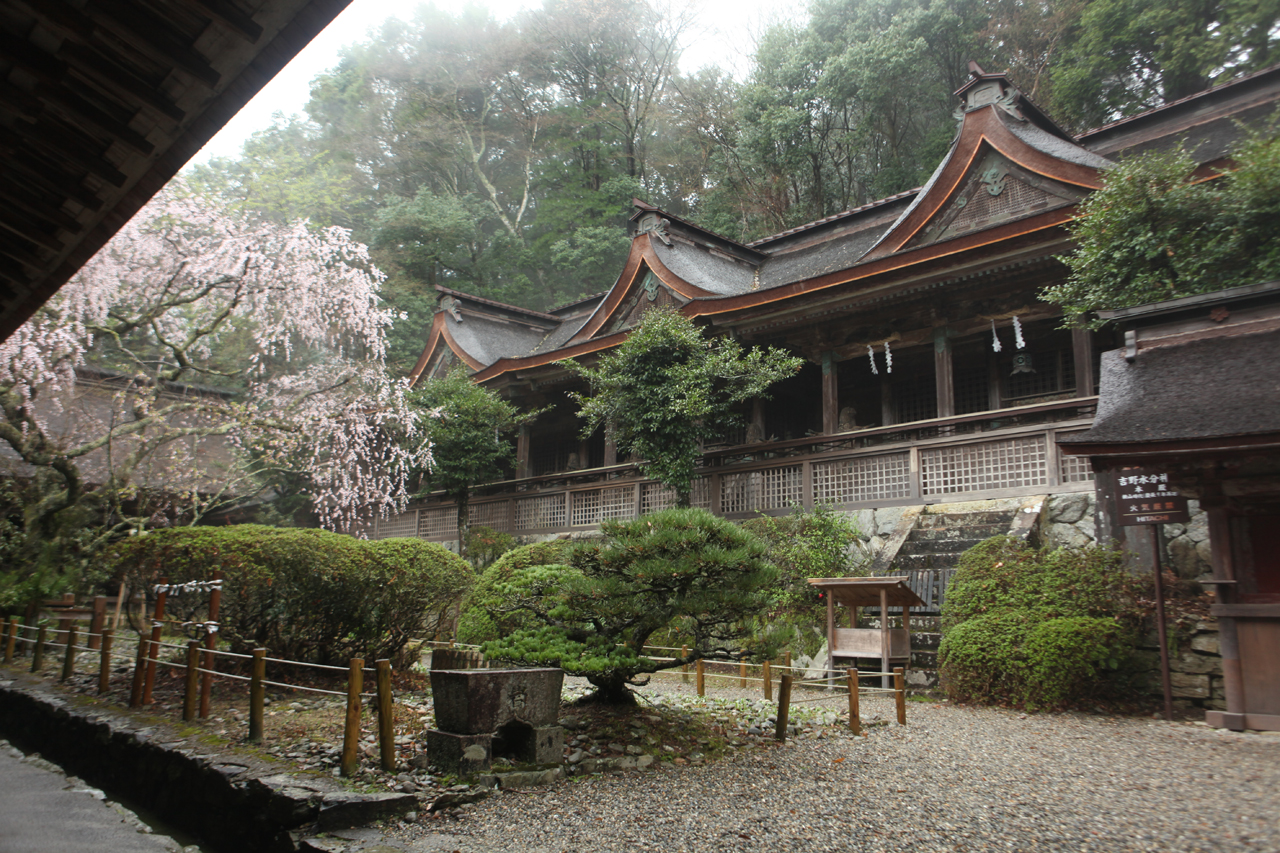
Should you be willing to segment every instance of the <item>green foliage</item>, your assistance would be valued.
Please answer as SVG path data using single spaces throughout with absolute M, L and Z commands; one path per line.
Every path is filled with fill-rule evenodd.
M 1266 67 L 1274 62 L 1280 37 L 1280 7 L 1269 0 L 1246 0 L 1230 3 L 1193 0 L 1093 0 L 1080 8 L 1052 69 L 1056 107 L 1068 122 L 1082 129 L 1186 97 L 1232 76 Z
M 477 644 L 497 639 L 523 627 L 531 627 L 533 623 L 529 615 L 507 605 L 505 598 L 498 593 L 498 588 L 511 581 L 512 577 L 537 566 L 562 564 L 566 560 L 572 545 L 566 540 L 553 540 L 516 547 L 508 551 L 484 570 L 462 606 L 457 632 L 458 641 L 469 644 Z
M 742 401 L 766 396 L 768 386 L 797 371 L 804 361 L 774 348 L 756 348 L 744 352 L 736 341 L 723 337 L 707 340 L 695 323 L 672 310 L 649 310 L 625 342 L 591 368 L 572 361 L 563 362 L 589 382 L 591 395 L 570 394 L 581 407 L 579 415 L 584 421 L 583 436 L 589 436 L 602 426 L 612 436 L 621 454 L 638 454 L 645 475 L 658 480 L 675 491 L 679 506 L 689 506 L 692 481 L 703 442 L 720 435 L 741 420 L 734 407 Z
M 786 516 L 761 516 L 743 523 L 743 527 L 763 540 L 767 547 L 766 557 L 778 570 L 778 593 L 776 609 L 770 616 L 771 620 L 786 617 L 812 622 L 826 606 L 816 588 L 807 582 L 809 578 L 860 576 L 867 560 L 860 550 L 854 551 L 861 539 L 859 530 L 850 517 L 827 506 L 820 505 L 810 512 L 797 507 Z
M 1114 675 L 1126 664 L 1141 615 L 1136 602 L 1141 587 L 1124 567 L 1121 553 L 1098 549 L 1048 551 L 1031 547 L 1016 538 L 1000 535 L 965 551 L 949 586 L 943 611 L 943 639 L 939 651 L 940 668 L 947 691 L 958 699 L 1023 705 L 1029 708 L 1059 708 L 1091 698 L 1115 687 Z
M 602 539 L 580 543 L 561 564 L 512 566 L 500 580 L 496 571 L 506 558 L 490 568 L 494 575 L 490 594 L 472 596 L 473 605 L 486 611 L 500 628 L 500 636 L 483 644 L 487 657 L 519 663 L 558 665 L 571 675 L 586 677 L 605 701 L 627 701 L 627 685 L 640 675 L 679 666 L 707 656 L 773 656 L 777 636 L 751 630 L 754 623 L 773 606 L 778 571 L 766 561 L 764 544 L 740 526 L 697 509 L 672 509 L 625 522 L 604 522 Z M 689 639 L 689 656 L 655 661 L 642 653 L 651 636 L 669 626 Z
M 1149 152 L 1130 159 L 1108 173 L 1106 185 L 1083 202 L 1072 229 L 1078 245 L 1075 252 L 1061 258 L 1072 272 L 1065 283 L 1044 289 L 1040 298 L 1062 305 L 1068 322 L 1084 324 L 1090 312 L 1156 302 L 1280 277 L 1280 241 L 1274 224 L 1280 216 L 1280 139 L 1274 123 L 1263 131 L 1250 133 L 1232 154 L 1238 167 L 1211 181 L 1192 181 L 1195 163 L 1185 151 Z
M 211 578 L 215 570 L 223 570 L 225 578 L 219 618 L 220 636 L 239 652 L 263 645 L 275 656 L 332 664 L 358 656 L 370 660 L 394 656 L 414 634 L 435 629 L 474 583 L 474 574 L 465 562 L 437 544 L 415 539 L 362 540 L 318 529 L 282 529 L 251 525 L 238 526 L 177 528 L 137 535 L 118 543 L 108 552 L 110 566 L 135 590 L 143 589 L 165 575 L 172 584 Z M 181 620 L 202 619 L 206 596 L 170 598 L 169 617 Z
M 421 474 L 430 488 L 444 490 L 457 503 L 459 545 L 465 553 L 469 523 L 469 496 L 472 485 L 501 479 L 514 456 L 514 447 L 503 436 L 537 417 L 538 411 L 524 412 L 489 389 L 472 382 L 466 368 L 458 366 L 443 377 L 432 378 L 418 384 L 410 395 L 411 404 L 436 415 L 430 420 L 429 433 L 432 442 L 433 464 Z

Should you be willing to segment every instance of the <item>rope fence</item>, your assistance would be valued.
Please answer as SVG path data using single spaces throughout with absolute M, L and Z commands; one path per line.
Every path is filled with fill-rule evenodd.
M 761 674 L 755 677 L 748 674 L 749 664 L 739 662 L 739 673 L 707 672 L 707 661 L 700 658 L 692 663 L 697 695 L 706 696 L 706 679 L 713 678 L 738 681 L 740 687 L 745 688 L 750 683 L 761 684 L 765 701 L 773 701 L 774 670 L 779 670 L 779 709 L 776 718 L 775 736 L 780 742 L 785 740 L 790 705 L 826 702 L 844 695 L 849 696 L 850 728 L 857 734 L 862 732 L 858 709 L 860 696 L 867 694 L 891 695 L 895 699 L 898 723 L 906 726 L 905 676 L 903 667 L 896 667 L 892 672 L 860 671 L 855 668 L 845 669 L 842 683 L 834 681 L 834 672 L 828 670 L 824 679 L 796 679 L 793 672 L 807 673 L 809 668 L 791 666 L 791 653 L 786 652 L 781 666 L 767 660 L 759 664 Z M 688 646 L 677 647 L 646 646 L 644 650 L 680 652 L 679 656 L 648 656 L 651 660 L 674 661 L 690 658 Z M 444 641 L 433 641 L 423 645 L 433 650 L 450 650 L 479 651 L 480 646 Z M 797 687 L 822 687 L 827 695 L 792 700 L 792 690 Z M 859 682 L 862 678 L 893 678 L 894 687 L 862 687 Z M 678 675 L 686 684 L 689 680 L 690 664 L 683 664 Z M 664 671 L 653 675 L 678 674 L 671 671 Z M 710 661 L 727 664 L 731 662 Z
M 97 693 L 106 693 L 110 688 L 113 661 L 133 660 L 129 707 L 151 704 L 157 666 L 186 672 L 182 717 L 183 721 L 209 717 L 210 684 L 214 678 L 249 684 L 249 742 L 260 742 L 263 738 L 266 687 L 346 698 L 346 706 L 340 774 L 351 777 L 359 770 L 359 742 L 364 699 L 376 699 L 380 765 L 384 771 L 395 771 L 395 749 L 392 713 L 391 661 L 377 660 L 372 667 L 366 667 L 364 659 L 354 658 L 344 667 L 267 657 L 266 649 L 257 648 L 249 655 L 211 648 L 214 633 L 207 633 L 205 641 L 191 640 L 185 645 L 160 641 L 162 619 L 153 621 L 151 637 L 138 633 L 135 656 L 113 652 L 115 631 L 98 624 L 81 633 L 77 619 L 60 618 L 55 638 L 50 638 L 50 623 L 46 620 L 26 625 L 16 616 L 0 622 L 0 641 L 3 645 L 3 661 L 6 666 L 30 652 L 32 673 L 43 673 L 46 650 L 60 650 L 63 660 L 60 680 L 65 682 L 74 672 L 79 652 L 96 652 L 99 659 Z M 348 680 L 345 692 L 266 679 L 266 663 L 294 666 L 345 674 Z M 250 661 L 251 675 L 245 676 L 216 670 L 215 657 Z M 177 662 L 159 657 L 162 649 L 185 652 L 185 662 Z M 375 691 L 363 692 L 365 672 L 373 675 Z

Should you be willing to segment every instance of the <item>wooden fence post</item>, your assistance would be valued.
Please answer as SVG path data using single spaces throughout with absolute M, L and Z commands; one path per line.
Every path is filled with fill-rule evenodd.
M 111 663 L 111 655 L 114 633 L 113 629 L 104 627 L 99 648 L 100 652 L 98 687 L 98 694 L 107 692 L 110 685 Z
M 259 742 L 263 739 L 264 717 L 264 701 L 265 695 L 264 684 L 266 663 L 265 659 L 266 649 L 262 648 L 255 648 L 252 652 L 253 659 L 251 672 L 250 691 L 249 742 Z
M 44 648 L 47 637 L 47 625 L 41 624 L 38 629 L 36 641 L 30 671 L 34 673 L 39 673 L 43 666 L 43 662 Z
M 199 656 L 200 641 L 192 640 L 187 643 L 184 699 L 182 720 L 189 723 L 195 716 L 198 696 Z
M 789 712 L 792 684 L 792 675 L 788 672 L 781 677 L 779 691 L 779 702 L 775 726 L 775 739 L 785 743 Z
M 745 689 L 747 685 L 748 668 L 746 662 L 740 662 L 739 672 L 740 680 L 740 689 Z
M 384 771 L 391 772 L 395 770 L 396 764 L 393 718 L 393 705 L 391 683 L 391 665 L 389 659 L 375 661 L 378 710 L 378 720 L 381 766 Z
M 763 690 L 763 694 L 765 701 L 772 701 L 771 661 L 765 660 L 762 668 Z
M 11 664 L 13 660 L 15 651 L 19 621 L 18 617 L 15 614 L 9 621 L 6 642 L 4 652 L 4 663 Z
M 361 694 L 363 683 L 363 673 L 364 661 L 360 659 L 350 659 L 347 691 L 347 703 L 343 746 L 341 756 L 340 774 L 345 777 L 353 776 L 358 769 L 358 749 L 360 733 L 361 705 Z
M 65 651 L 62 671 L 60 680 L 64 682 L 71 676 L 74 670 L 76 651 L 77 629 L 77 622 L 73 620 L 69 623 L 66 635 Z
M 137 639 L 137 646 L 135 664 L 132 680 L 129 707 L 138 707 L 141 703 L 145 678 L 146 660 L 149 656 L 148 651 L 149 640 L 139 631 Z
M 696 662 L 696 692 L 699 697 L 705 696 L 705 675 L 704 662 L 700 657 Z
M 96 650 L 100 648 L 100 636 L 104 629 L 106 618 L 106 596 L 98 595 L 93 599 L 92 614 L 86 646 L 87 650 Z
M 905 690 L 904 679 L 904 669 L 901 667 L 895 667 L 893 671 L 894 675 L 894 684 L 898 724 L 905 726 L 906 722 Z
M 203 719 L 208 717 L 210 708 L 213 673 L 215 669 L 215 658 L 213 652 L 216 648 L 221 594 L 221 584 L 224 578 L 222 570 L 216 570 L 213 575 L 214 586 L 210 593 L 208 621 L 213 624 L 206 626 L 204 645 L 207 650 L 203 657 L 204 661 L 202 678 L 200 690 L 199 716 Z
M 141 699 L 141 703 L 145 705 L 151 704 L 153 700 L 153 689 L 160 646 L 167 594 L 168 577 L 161 577 L 158 584 L 159 588 L 152 619 L 152 624 L 145 671 L 145 677 Z
M 855 736 L 861 734 L 859 702 L 859 680 L 857 668 L 848 668 L 847 672 L 849 696 L 849 727 Z
M 682 666 L 682 680 L 686 685 L 689 681 L 689 667 L 687 663 Z M 688 646 L 683 644 L 681 651 L 681 657 L 685 659 L 688 655 Z

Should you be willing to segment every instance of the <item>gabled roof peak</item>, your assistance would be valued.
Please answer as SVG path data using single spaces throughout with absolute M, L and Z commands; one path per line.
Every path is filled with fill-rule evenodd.
M 969 60 L 970 79 L 954 93 L 961 100 L 955 116 L 962 121 L 965 114 L 992 105 L 1020 121 L 1029 121 L 1044 130 L 1065 140 L 1075 142 L 1075 137 L 1061 127 L 1014 84 L 1007 72 L 987 73 L 976 62 Z

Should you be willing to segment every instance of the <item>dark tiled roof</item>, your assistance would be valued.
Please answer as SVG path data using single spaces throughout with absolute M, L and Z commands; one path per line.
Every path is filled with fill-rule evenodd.
M 448 288 L 437 284 L 434 289 L 440 293 L 481 305 L 489 306 L 546 320 L 557 322 L 561 319 L 553 315 L 521 307 L 499 302 Z
M 468 355 L 486 366 L 504 357 L 516 357 L 530 354 L 547 335 L 547 329 L 534 327 L 469 312 L 463 315 L 463 320 L 457 321 L 446 313 L 444 321 L 451 337 Z
M 1274 369 L 1275 356 L 1280 352 L 1280 330 L 1235 336 L 1223 336 L 1176 345 L 1141 349 L 1132 363 L 1125 361 L 1123 349 L 1103 353 L 1099 406 L 1093 428 L 1061 440 L 1085 444 L 1119 444 L 1193 440 L 1280 432 L 1280 373 Z
M 755 248 L 761 248 L 765 244 L 847 218 L 919 193 L 922 188 L 916 188 L 893 195 L 817 220 L 753 241 L 748 246 Z
M 754 275 L 754 267 L 745 262 L 718 255 L 699 245 L 691 245 L 679 240 L 673 240 L 670 247 L 655 239 L 652 243 L 658 259 L 669 269 L 687 283 L 706 291 L 722 296 L 742 294 L 750 291 Z

